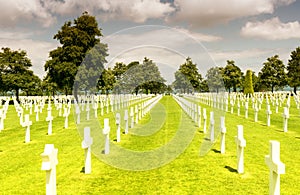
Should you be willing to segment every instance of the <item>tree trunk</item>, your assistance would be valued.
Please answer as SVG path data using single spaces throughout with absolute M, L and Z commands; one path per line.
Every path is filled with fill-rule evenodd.
M 298 87 L 294 86 L 294 92 L 297 96 L 297 88 Z
M 272 94 L 274 90 L 274 86 L 272 84 L 271 88 Z
M 19 100 L 19 88 L 17 88 L 16 91 L 16 98 L 17 102 L 21 102 Z

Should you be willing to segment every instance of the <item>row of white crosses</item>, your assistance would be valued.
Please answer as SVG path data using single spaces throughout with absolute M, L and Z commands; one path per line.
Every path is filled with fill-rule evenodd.
M 266 156 L 266 163 L 270 170 L 269 189 L 269 193 L 273 195 L 276 194 L 280 194 L 280 174 L 285 174 L 285 166 L 280 160 L 280 143 L 276 141 L 270 141 L 270 154 Z M 246 146 L 246 141 L 243 135 L 243 126 L 238 124 L 237 129 L 238 129 L 236 138 L 237 150 L 237 173 L 244 173 L 244 149 Z M 221 133 L 220 148 L 221 154 L 225 154 L 225 137 L 226 131 L 225 122 L 225 118 L 221 116 L 221 120 L 220 129 Z M 286 128 L 288 115 L 288 109 L 289 108 L 285 107 L 283 117 L 285 121 L 284 124 L 284 129 Z M 184 109 L 184 99 L 180 101 L 180 97 L 175 96 L 175 98 Z M 213 112 L 210 115 L 211 125 L 211 129 L 214 123 L 213 120 Z M 271 114 L 270 110 L 267 105 L 267 114 Z M 211 131 L 210 139 L 213 140 L 213 131 Z M 246 114 L 245 112 L 245 116 L 247 116 Z
M 287 125 L 289 117 L 290 97 L 290 93 L 273 93 L 275 94 L 267 93 L 256 93 L 253 95 L 244 95 L 240 93 L 232 93 L 228 96 L 230 96 L 230 102 L 231 108 L 230 112 L 233 113 L 234 106 L 237 105 L 237 115 L 240 115 L 241 104 L 244 108 L 245 112 L 245 118 L 248 118 L 249 102 L 252 101 L 252 108 L 254 112 L 254 121 L 257 122 L 258 120 L 258 113 L 265 98 L 266 101 L 266 118 L 267 116 L 266 122 L 267 126 L 271 126 L 271 117 L 272 113 L 271 109 L 271 105 L 276 105 L 275 113 L 278 113 L 278 106 L 282 106 L 287 96 L 285 107 L 283 109 L 283 115 L 282 113 L 283 121 L 283 131 L 287 133 Z M 199 101 L 197 102 L 204 103 L 208 104 L 202 99 L 208 99 L 210 103 L 207 105 L 214 105 L 215 100 L 220 98 L 216 96 L 209 94 L 196 94 L 195 96 L 189 95 L 185 96 L 191 99 L 197 97 Z M 297 102 L 300 102 L 298 99 L 300 99 L 299 97 L 295 97 L 295 102 L 300 109 L 300 103 L 297 104 Z M 225 105 L 228 105 L 227 99 L 227 95 L 222 99 L 225 101 Z M 217 102 L 223 102 L 218 100 Z M 220 106 L 223 108 L 225 106 Z

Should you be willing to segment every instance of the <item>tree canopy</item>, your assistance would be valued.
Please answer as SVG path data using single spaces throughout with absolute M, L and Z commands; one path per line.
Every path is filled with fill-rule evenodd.
M 249 94 L 253 94 L 254 92 L 253 87 L 252 76 L 253 74 L 251 70 L 247 70 L 246 73 L 244 84 L 244 94 L 248 95 Z
M 300 84 L 300 47 L 298 47 L 293 51 L 291 53 L 290 58 L 288 62 L 287 68 L 288 74 L 287 72 L 288 79 L 287 79 L 290 86 L 294 88 L 294 92 L 295 94 L 298 86 L 299 88 Z
M 195 91 L 200 91 L 201 84 L 202 78 L 201 74 L 198 71 L 197 65 L 194 63 L 193 63 L 191 58 L 189 57 L 188 57 L 185 62 L 185 63 L 180 65 L 179 69 L 175 73 L 175 80 L 173 83 L 174 88 L 177 89 L 181 90 L 185 93 L 188 92 L 193 89 Z
M 242 73 L 241 69 L 237 66 L 236 66 L 234 61 L 232 60 L 227 60 L 227 64 L 224 69 L 223 67 L 222 73 L 224 84 L 226 89 L 230 92 L 231 87 L 235 93 L 237 91 L 237 87 L 241 87 L 241 82 L 243 73 Z
M 125 67 L 123 63 L 117 63 L 113 69 L 114 74 L 117 81 L 114 88 L 116 93 L 130 93 L 135 92 L 136 94 L 140 91 L 144 91 L 144 93 L 159 93 L 163 91 L 166 87 L 165 83 L 165 79 L 162 77 L 157 65 L 151 60 L 145 57 L 142 63 L 135 61 L 130 63 Z
M 39 90 L 40 79 L 34 75 L 32 70 L 28 69 L 32 66 L 31 61 L 27 56 L 26 52 L 22 50 L 14 51 L 9 48 L 2 48 L 2 51 L 0 53 L 0 57 L 1 85 L 2 90 L 7 91 L 14 90 L 18 101 L 19 99 L 19 90 L 27 91 L 27 94 L 32 93 L 34 89 Z
M 69 21 L 65 23 L 54 37 L 56 39 L 60 42 L 61 46 L 51 51 L 49 55 L 50 59 L 46 62 L 45 67 L 45 71 L 47 71 L 48 80 L 51 82 L 56 83 L 57 87 L 62 90 L 67 94 L 69 94 L 74 84 L 75 76 L 77 73 L 78 67 L 80 66 L 89 50 L 99 44 L 97 52 L 102 55 L 102 61 L 98 64 L 99 63 L 93 63 L 103 67 L 103 63 L 105 60 L 107 50 L 107 46 L 101 43 L 99 37 L 102 36 L 101 31 L 102 30 L 98 28 L 98 24 L 94 16 L 90 16 L 86 11 L 81 16 L 73 21 L 74 22 Z M 75 86 L 78 87 L 85 87 L 83 86 Z M 88 68 L 84 70 L 89 71 Z M 90 59 L 92 59 L 96 56 L 94 56 Z
M 218 92 L 223 89 L 224 85 L 222 76 L 223 68 L 219 67 L 211 67 L 207 72 L 206 76 L 207 84 L 209 88 L 210 92 Z
M 281 60 L 280 60 L 278 54 L 267 59 L 267 62 L 264 63 L 260 73 L 259 72 L 260 81 L 262 84 L 270 88 L 273 93 L 275 87 L 283 87 L 287 84 L 286 79 L 285 66 Z

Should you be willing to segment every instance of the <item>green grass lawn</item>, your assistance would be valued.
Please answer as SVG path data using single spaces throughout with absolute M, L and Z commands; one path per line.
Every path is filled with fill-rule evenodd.
M 165 153 L 161 152 L 162 156 L 154 157 L 162 160 L 169 157 L 170 153 L 176 153 L 176 143 L 181 144 L 181 140 L 189 140 L 188 136 L 185 136 L 184 130 L 193 136 L 186 150 L 170 162 L 160 167 L 145 171 L 133 171 L 120 169 L 102 162 L 105 157 L 101 152 L 101 145 L 93 146 L 94 155 L 92 155 L 92 172 L 89 176 L 81 172 L 84 165 L 84 151 L 81 147 L 82 137 L 82 129 L 85 124 L 78 125 L 79 132 L 74 121 L 73 111 L 69 117 L 69 129 L 63 129 L 64 117 L 58 117 L 58 112 L 53 107 L 53 135 L 47 135 L 46 105 L 39 122 L 35 122 L 34 113 L 30 118 L 33 122 L 31 129 L 31 143 L 24 144 L 25 129 L 19 125 L 19 119 L 13 106 L 10 106 L 5 121 L 5 128 L 0 134 L 0 162 L 1 166 L 0 183 L 0 194 L 45 194 L 45 171 L 41 171 L 41 159 L 40 155 L 43 151 L 46 143 L 53 143 L 58 150 L 57 181 L 57 194 L 64 194 L 268 194 L 269 176 L 269 171 L 264 158 L 269 152 L 269 140 L 276 140 L 281 142 L 281 160 L 286 166 L 286 174 L 281 176 L 281 194 L 300 194 L 300 132 L 299 128 L 300 116 L 292 99 L 291 104 L 288 132 L 283 134 L 282 127 L 282 116 L 283 108 L 279 108 L 279 114 L 274 113 L 276 108 L 272 106 L 271 127 L 266 126 L 265 106 L 259 113 L 258 122 L 255 123 L 251 103 L 249 105 L 249 118 L 245 120 L 243 107 L 241 107 L 241 115 L 237 116 L 235 108 L 234 114 L 226 113 L 226 154 L 219 154 L 220 146 L 219 137 L 208 153 L 204 156 L 200 156 L 200 150 L 206 136 L 183 112 L 171 96 L 165 96 L 153 110 L 145 116 L 133 130 L 134 134 L 130 134 L 131 128 L 128 135 L 121 134 L 121 142 L 116 144 L 116 126 L 114 122 L 114 113 L 110 113 L 98 118 L 100 128 L 104 118 L 110 118 L 110 124 L 111 156 L 118 157 L 114 152 L 114 146 L 129 149 L 133 151 L 149 151 L 162 148 L 169 143 L 175 150 L 165 149 Z M 244 126 L 244 136 L 247 142 L 245 150 L 245 174 L 236 173 L 236 146 L 234 137 L 237 133 L 237 128 L 240 124 Z M 155 125 L 151 130 L 151 124 L 157 115 L 154 110 L 166 110 L 158 132 Z M 92 133 L 95 142 L 102 139 L 101 135 L 97 138 L 97 133 L 101 134 L 102 128 Z M 147 160 L 137 161 L 133 158 L 131 162 L 143 166 L 147 166 Z M 200 105 L 207 108 L 208 120 L 211 108 L 205 105 Z M 119 162 L 128 163 L 123 155 Z M 138 131 L 145 131 L 145 136 L 140 136 Z M 122 122 L 122 132 L 124 129 L 124 122 Z M 91 111 L 91 119 L 93 116 L 93 111 Z

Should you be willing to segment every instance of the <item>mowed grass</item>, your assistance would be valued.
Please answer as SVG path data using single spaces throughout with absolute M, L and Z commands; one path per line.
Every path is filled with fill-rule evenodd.
M 64 118 L 59 116 L 57 112 L 52 105 L 54 118 L 53 125 L 53 135 L 47 135 L 46 105 L 39 122 L 35 122 L 34 113 L 30 118 L 33 122 L 31 129 L 31 143 L 24 144 L 25 128 L 21 127 L 14 107 L 10 105 L 5 122 L 5 128 L 0 134 L 0 172 L 0 194 L 45 194 L 45 171 L 41 171 L 41 159 L 40 155 L 43 151 L 45 143 L 53 143 L 58 150 L 57 181 L 57 194 L 64 194 L 268 194 L 269 176 L 269 170 L 265 163 L 265 157 L 269 152 L 269 140 L 279 140 L 281 145 L 281 160 L 286 166 L 286 174 L 281 176 L 281 194 L 300 194 L 300 133 L 299 126 L 300 118 L 299 111 L 295 107 L 294 101 L 291 101 L 289 128 L 287 133 L 282 133 L 282 112 L 283 108 L 279 108 L 279 114 L 274 113 L 276 108 L 272 106 L 271 127 L 266 126 L 265 106 L 259 113 L 258 122 L 254 124 L 254 116 L 249 103 L 249 118 L 245 119 L 243 113 L 243 107 L 241 107 L 241 115 L 237 117 L 236 108 L 234 114 L 226 113 L 226 154 L 219 154 L 219 137 L 209 152 L 204 156 L 200 156 L 200 149 L 204 138 L 208 136 L 203 134 L 202 129 L 194 125 L 196 132 L 192 141 L 188 147 L 178 158 L 162 167 L 147 171 L 129 171 L 118 169 L 104 163 L 92 155 L 92 172 L 89 176 L 81 172 L 84 165 L 84 152 L 81 146 L 82 138 L 79 134 L 73 119 L 73 111 L 69 117 L 70 121 L 68 130 L 63 128 Z M 110 122 L 111 130 L 110 134 L 111 144 L 117 144 L 122 147 L 140 151 L 154 149 L 165 145 L 175 136 L 180 122 L 181 110 L 171 96 L 165 96 L 160 102 L 166 110 L 166 120 L 159 131 L 150 136 L 122 135 L 120 144 L 113 141 L 116 137 L 116 127 L 114 122 Z M 236 173 L 236 150 L 235 137 L 237 133 L 237 125 L 244 125 L 244 136 L 247 142 L 245 150 L 245 174 Z M 103 125 L 103 119 L 107 117 L 114 121 L 114 114 L 110 113 L 98 118 Z M 140 125 L 146 124 L 152 119 L 149 113 L 140 123 Z M 211 108 L 201 104 L 202 108 L 207 107 L 208 120 Z M 122 123 L 122 132 L 124 127 Z M 218 132 L 219 128 L 214 130 Z

